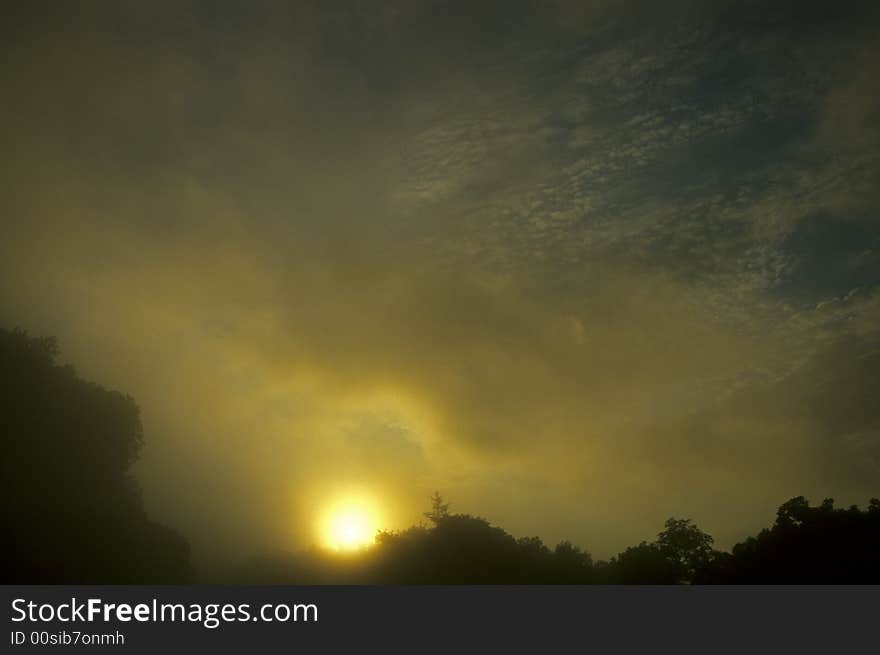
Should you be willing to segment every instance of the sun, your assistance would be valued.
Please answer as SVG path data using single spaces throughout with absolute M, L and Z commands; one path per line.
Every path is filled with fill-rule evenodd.
M 326 510 L 321 525 L 321 540 L 326 547 L 341 551 L 350 551 L 365 548 L 374 542 L 375 535 L 380 526 L 378 512 L 374 504 L 363 498 L 352 498 L 335 503 Z

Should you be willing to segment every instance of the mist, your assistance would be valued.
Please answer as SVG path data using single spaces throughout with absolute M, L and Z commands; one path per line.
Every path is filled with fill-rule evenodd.
M 513 533 L 581 543 L 602 558 L 652 535 L 672 513 L 692 517 L 725 547 L 770 521 L 780 502 L 797 494 L 857 503 L 876 493 L 880 472 L 880 414 L 872 391 L 880 381 L 877 78 L 876 12 L 859 3 L 675 4 L 661 14 L 641 3 L 483 3 L 412 2 L 371 5 L 353 2 L 335 5 L 131 4 L 17 9 L 3 21 L 1 130 L 6 149 L 0 246 L 0 323 L 55 336 L 81 376 L 132 395 L 140 408 L 146 443 L 135 471 L 148 512 L 189 539 L 197 562 L 208 568 L 272 549 L 302 550 L 317 542 L 322 513 L 337 496 L 368 495 L 381 507 L 383 528 L 393 530 L 418 522 L 434 489 L 460 509 L 491 517 Z

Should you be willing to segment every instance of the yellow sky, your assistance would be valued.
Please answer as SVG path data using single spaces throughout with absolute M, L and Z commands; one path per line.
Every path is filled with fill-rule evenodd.
M 331 500 L 353 488 L 374 498 L 389 529 L 417 522 L 436 488 L 459 510 L 484 516 L 515 534 L 570 539 L 603 557 L 656 533 L 669 515 L 692 517 L 724 547 L 770 520 L 777 505 L 795 494 L 864 503 L 877 479 L 877 417 L 862 391 L 873 380 L 878 308 L 873 250 L 822 240 L 823 221 L 844 221 L 863 244 L 875 239 L 873 130 L 859 109 L 844 129 L 829 118 L 829 102 L 866 97 L 873 78 L 842 74 L 862 34 L 850 22 L 806 51 L 809 34 L 738 32 L 736 44 L 701 45 L 699 20 L 717 20 L 711 9 L 682 21 L 674 44 L 602 5 L 582 14 L 561 2 L 557 14 L 512 10 L 503 30 L 492 12 L 439 17 L 422 5 L 362 16 L 356 11 L 203 16 L 180 10 L 60 16 L 42 25 L 22 17 L 2 66 L 11 100 L 2 107 L 2 133 L 10 153 L 4 167 L 4 236 L 0 249 L 0 321 L 59 337 L 64 355 L 85 377 L 131 394 L 141 406 L 147 445 L 136 471 L 150 512 L 184 532 L 203 561 L 315 542 L 316 522 Z M 742 64 L 743 85 L 717 90 L 715 48 Z M 857 164 L 846 167 L 827 153 L 839 150 Z M 812 80 L 791 80 L 802 67 Z M 746 86 L 757 105 L 744 104 Z

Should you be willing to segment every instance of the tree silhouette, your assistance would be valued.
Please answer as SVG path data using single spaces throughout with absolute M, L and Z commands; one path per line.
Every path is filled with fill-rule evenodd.
M 693 581 L 698 572 L 704 569 L 711 562 L 713 555 L 712 545 L 714 541 L 713 537 L 699 529 L 691 520 L 670 518 L 666 521 L 664 530 L 659 533 L 656 543 L 659 550 L 673 563 L 679 582 L 689 582 Z
M 296 555 L 262 559 L 253 563 L 239 574 L 239 579 L 248 581 L 320 584 L 324 583 L 409 584 L 583 584 L 593 582 L 593 562 L 589 554 L 565 540 L 551 550 L 537 537 L 515 538 L 484 519 L 465 514 L 451 514 L 440 493 L 435 493 L 431 500 L 431 509 L 424 514 L 434 523 L 431 527 L 415 526 L 398 532 L 380 531 L 377 535 L 375 545 L 360 555 L 357 561 L 315 549 Z
M 700 582 L 713 583 L 783 584 L 863 584 L 880 582 L 880 501 L 871 498 L 866 512 L 855 506 L 836 510 L 833 499 L 826 499 L 818 506 L 812 508 L 804 497 L 799 496 L 780 505 L 774 526 L 734 546 L 731 554 L 717 557 L 699 576 Z
M 669 518 L 655 540 L 629 547 L 607 561 L 593 562 L 589 553 L 564 540 L 551 550 L 537 537 L 515 538 L 484 519 L 465 514 L 452 514 L 440 494 L 433 494 L 431 510 L 424 514 L 432 519 L 433 526 L 416 526 L 397 532 L 380 531 L 374 546 L 356 559 L 339 559 L 319 549 L 263 562 L 241 573 L 241 581 L 249 582 L 405 584 L 629 584 L 860 583 L 880 582 L 880 501 L 872 498 L 866 511 L 857 508 L 835 509 L 830 498 L 814 508 L 801 496 L 786 502 L 779 509 L 775 526 L 734 546 L 732 553 L 713 550 L 714 539 L 688 519 Z
M 564 540 L 555 546 L 553 553 L 552 574 L 548 582 L 556 584 L 588 584 L 594 581 L 596 577 L 592 558 L 590 554 L 566 540 Z
M 654 543 L 641 542 L 640 544 L 628 548 L 610 560 L 607 566 L 602 566 L 602 577 L 604 582 L 615 584 L 675 584 L 680 582 L 680 571 L 678 566 L 661 547 Z
M 449 517 L 449 504 L 444 502 L 442 497 L 438 491 L 435 491 L 431 499 L 431 510 L 424 513 L 424 516 L 436 525 Z
M 192 577 L 187 543 L 173 531 L 148 519 L 144 511 L 139 490 L 129 471 L 144 442 L 138 407 L 131 398 L 78 378 L 72 367 L 55 364 L 59 349 L 53 338 L 34 338 L 22 331 L 0 329 L 0 380 L 4 381 L 0 404 L 4 456 L 0 462 L 6 538 L 4 542 L 4 582 L 61 583 L 185 582 Z

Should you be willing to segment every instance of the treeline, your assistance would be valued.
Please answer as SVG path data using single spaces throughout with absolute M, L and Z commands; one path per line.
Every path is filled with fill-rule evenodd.
M 277 555 L 256 560 L 239 573 L 240 579 L 258 583 L 323 584 L 858 584 L 880 583 L 880 501 L 872 498 L 867 509 L 835 509 L 830 498 L 814 508 L 801 496 L 781 505 L 773 526 L 737 545 L 729 553 L 713 549 L 713 538 L 687 519 L 669 518 L 655 540 L 634 545 L 607 561 L 594 561 L 590 554 L 565 540 L 551 549 L 537 537 L 515 538 L 482 518 L 450 512 L 438 494 L 426 516 L 430 523 L 397 532 L 379 532 L 375 544 L 355 554 L 331 553 L 319 548 L 293 555 Z
M 174 531 L 148 518 L 130 471 L 144 442 L 138 407 L 131 398 L 80 379 L 70 366 L 59 366 L 56 340 L 0 328 L 0 432 L 3 442 L 0 482 L 3 501 L 3 583 L 51 584 L 56 583 L 187 583 L 195 580 L 187 541 Z M 655 540 L 630 547 L 608 561 L 594 561 L 589 553 L 565 540 L 550 549 L 537 537 L 516 538 L 480 517 L 453 513 L 437 494 L 424 524 L 396 532 L 379 532 L 374 545 L 356 554 L 344 556 L 321 549 L 262 557 L 222 577 L 224 582 L 311 584 L 597 584 L 880 583 L 880 501 L 872 499 L 867 508 L 835 508 L 831 499 L 813 507 L 801 496 L 780 506 L 774 525 L 736 545 L 729 553 L 714 549 L 712 538 L 687 519 L 669 519 Z

